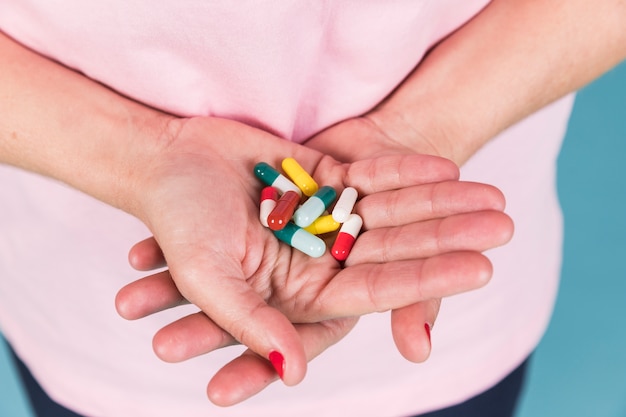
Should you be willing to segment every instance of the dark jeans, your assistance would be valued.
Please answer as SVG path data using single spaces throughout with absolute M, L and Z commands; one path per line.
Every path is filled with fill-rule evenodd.
M 21 378 L 23 387 L 27 394 L 31 404 L 33 411 L 37 417 L 84 417 L 69 410 L 52 400 L 44 391 L 34 378 L 26 366 L 17 356 L 11 347 L 9 346 L 11 352 L 19 375 Z
M 479 395 L 455 406 L 414 417 L 512 417 L 522 389 L 528 361 L 527 360 L 499 383 L 495 386 Z M 85 417 L 68 410 L 52 400 L 48 396 L 39 385 L 22 361 L 13 352 L 13 356 L 24 386 L 32 405 L 34 411 L 37 417 Z
M 464 402 L 454 406 L 440 410 L 420 415 L 414 417 L 513 417 L 523 388 L 529 358 L 516 369 L 496 385 L 488 390 Z

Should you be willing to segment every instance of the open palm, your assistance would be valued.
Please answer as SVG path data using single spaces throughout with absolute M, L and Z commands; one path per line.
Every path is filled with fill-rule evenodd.
M 120 291 L 117 301 L 118 311 L 127 318 L 137 318 L 188 301 L 200 307 L 201 313 L 185 317 L 161 330 L 155 337 L 155 350 L 164 360 L 182 360 L 233 343 L 242 343 L 252 349 L 223 368 L 208 386 L 212 401 L 224 405 L 242 400 L 263 388 L 276 376 L 266 359 L 273 350 L 284 356 L 283 379 L 288 385 L 301 381 L 306 369 L 306 362 L 345 335 L 351 329 L 359 315 L 409 306 L 419 301 L 454 294 L 484 285 L 490 277 L 490 263 L 478 252 L 503 243 L 510 237 L 511 221 L 500 211 L 504 205 L 498 191 L 485 185 L 457 182 L 458 171 L 453 164 L 440 158 L 416 155 L 387 156 L 344 164 L 311 149 L 294 144 L 237 123 L 211 119 L 194 119 L 182 124 L 161 160 L 156 161 L 141 186 L 148 196 L 141 216 L 155 236 L 137 245 L 130 254 L 137 268 L 149 269 L 165 263 L 169 269 L 131 284 Z M 355 210 L 364 217 L 365 229 L 343 267 L 328 254 L 313 259 L 278 241 L 258 220 L 258 198 L 261 186 L 252 176 L 252 166 L 261 160 L 276 165 L 286 156 L 294 157 L 323 185 L 356 187 L 362 197 Z M 205 138 L 218 135 L 229 139 L 208 147 Z M 467 193 L 483 196 L 468 201 Z M 410 211 L 401 202 L 414 202 Z

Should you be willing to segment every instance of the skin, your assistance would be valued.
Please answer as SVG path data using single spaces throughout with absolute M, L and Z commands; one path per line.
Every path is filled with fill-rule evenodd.
M 328 253 L 320 259 L 312 259 L 283 244 L 279 259 L 291 259 L 290 277 L 273 276 L 270 282 L 253 283 L 258 294 L 266 294 L 268 304 L 275 306 L 295 324 L 305 345 L 307 360 L 311 359 L 345 335 L 356 322 L 356 316 L 370 312 L 394 309 L 393 327 L 401 330 L 397 339 L 408 345 L 418 358 L 426 358 L 430 351 L 430 342 L 425 334 L 424 323 L 406 319 L 401 308 L 422 300 L 438 299 L 438 294 L 468 290 L 485 284 L 492 274 L 488 259 L 478 252 L 503 243 L 511 237 L 512 223 L 503 212 L 504 200 L 499 190 L 486 185 L 452 180 L 433 183 L 425 180 L 422 173 L 432 174 L 433 170 L 421 169 L 429 158 L 421 155 L 395 156 L 350 163 L 348 172 L 344 174 L 345 163 L 318 170 L 321 174 L 339 172 L 347 185 L 356 187 L 364 197 L 357 204 L 356 211 L 364 217 L 365 232 L 360 236 L 343 268 Z M 198 313 L 181 319 L 160 330 L 153 340 L 155 351 L 164 360 L 175 363 L 238 342 L 204 314 Z M 219 371 L 208 386 L 208 396 L 218 405 L 231 405 L 253 395 L 277 377 L 264 358 L 249 351 Z M 117 301 L 118 311 L 127 319 L 136 319 L 186 302 L 175 285 L 168 270 L 132 283 L 119 292 Z M 137 244 L 130 252 L 130 261 L 137 269 L 151 269 L 166 265 L 157 241 L 151 238 Z M 429 301 L 410 308 L 407 312 L 423 309 L 426 319 L 434 321 L 438 303 Z M 375 169 L 376 175 L 351 175 L 363 168 L 371 170 L 373 162 L 382 166 Z
M 415 230 L 404 226 L 425 220 L 442 221 L 440 212 L 425 213 L 423 219 L 406 219 L 396 225 L 383 222 L 375 227 L 368 225 L 370 214 L 393 203 L 397 191 L 414 188 L 416 195 L 441 198 L 425 207 L 441 205 L 455 193 L 478 185 L 466 183 L 431 195 L 419 186 L 458 181 L 458 167 L 443 158 L 421 155 L 379 157 L 347 164 L 311 148 L 298 145 L 237 122 L 216 118 L 177 118 L 128 99 L 70 69 L 37 54 L 5 36 L 0 36 L 0 52 L 5 59 L 0 67 L 0 110 L 4 116 L 0 128 L 0 162 L 56 179 L 140 219 L 150 229 L 168 265 L 168 275 L 148 281 L 140 294 L 122 290 L 116 301 L 120 314 L 128 318 L 150 312 L 151 283 L 167 282 L 169 292 L 161 295 L 159 308 L 174 305 L 184 299 L 198 306 L 205 316 L 197 314 L 195 323 L 209 323 L 202 334 L 209 347 L 202 345 L 172 355 L 176 360 L 236 341 L 249 347 L 255 362 L 249 384 L 237 384 L 239 361 L 226 366 L 209 387 L 210 397 L 219 405 L 240 401 L 266 385 L 269 352 L 279 351 L 285 358 L 283 382 L 291 386 L 304 378 L 308 360 L 342 337 L 354 324 L 358 315 L 395 308 L 480 287 L 491 277 L 491 264 L 479 251 L 505 242 L 511 236 L 512 223 L 503 212 L 502 194 L 488 186 L 484 204 L 457 219 L 463 208 L 444 215 L 452 220 L 447 226 L 426 228 L 425 237 L 436 250 L 423 257 L 419 252 L 399 252 L 389 259 L 380 259 L 376 245 L 362 245 L 354 251 L 362 254 L 363 262 L 342 269 L 330 255 L 313 260 L 279 242 L 258 222 L 258 196 L 262 186 L 252 177 L 252 167 L 260 160 L 277 166 L 284 157 L 292 156 L 324 183 L 340 187 L 350 184 L 360 190 L 368 237 L 363 242 L 378 240 L 377 233 L 409 237 Z M 484 225 L 485 217 L 496 224 L 485 240 L 468 238 L 458 246 L 449 235 Z M 155 337 L 155 349 L 162 358 L 170 359 L 164 330 Z M 223 330 L 216 345 L 212 340 L 211 325 Z
M 464 27 L 438 45 L 397 90 L 370 113 L 332 127 L 307 143 L 308 152 L 292 145 L 273 145 L 274 137 L 242 125 L 218 119 L 179 120 L 131 102 L 54 63 L 32 54 L 3 37 L 1 44 L 3 56 L 9 57 L 0 74 L 5 121 L 0 132 L 0 161 L 55 178 L 140 218 L 151 229 L 168 265 L 171 282 L 161 276 L 144 281 L 143 293 L 161 288 L 165 302 L 142 310 L 142 314 L 168 307 L 170 299 L 187 300 L 199 306 L 205 314 L 196 316 L 207 334 L 214 325 L 223 329 L 221 346 L 231 338 L 245 344 L 259 356 L 247 354 L 226 365 L 209 384 L 209 397 L 222 406 L 242 400 L 263 388 L 272 371 L 265 360 L 270 350 L 279 350 L 286 357 L 285 383 L 292 385 L 303 378 L 307 360 L 338 339 L 351 325 L 349 312 L 315 310 L 310 322 L 293 326 L 288 316 L 302 318 L 297 311 L 289 311 L 288 296 L 299 293 L 279 294 L 276 300 L 266 293 L 270 281 L 290 282 L 291 270 L 307 271 L 306 262 L 271 243 L 270 234 L 252 225 L 252 192 L 246 179 L 252 161 L 278 162 L 279 157 L 293 156 L 314 173 L 320 163 L 333 167 L 345 167 L 332 180 L 339 181 L 351 167 L 344 164 L 371 161 L 373 155 L 431 154 L 443 156 L 460 165 L 498 132 L 558 97 L 581 86 L 619 62 L 626 54 L 624 1 L 510 1 L 496 0 Z M 478 252 L 486 245 L 471 241 L 467 252 L 455 248 L 447 253 L 403 253 L 410 259 L 385 261 L 388 270 L 365 274 L 370 277 L 394 276 L 394 263 L 414 262 L 421 288 L 429 272 L 450 273 L 452 287 L 463 290 L 482 286 L 490 274 L 488 263 Z M 411 347 L 426 338 L 421 323 L 434 321 L 437 302 L 417 303 L 450 295 L 438 288 L 399 303 L 392 291 L 389 303 L 372 302 L 368 310 L 393 309 L 394 336 L 403 355 L 418 359 L 423 349 Z M 249 214 L 249 221 L 233 234 L 244 239 L 223 239 L 217 248 L 206 248 L 206 236 L 226 228 L 223 222 L 206 223 L 211 199 L 203 194 L 210 183 L 218 192 L 227 186 L 215 178 L 229 178 L 228 185 L 248 190 L 227 203 L 235 212 Z M 355 261 L 340 272 L 329 267 L 315 268 L 318 297 L 334 272 L 346 278 L 349 268 L 365 268 L 381 252 L 362 243 L 354 249 Z M 133 317 L 133 291 L 127 289 L 118 295 L 118 307 L 126 317 Z M 507 217 L 498 217 L 504 226 L 487 246 L 505 242 L 513 228 Z M 367 226 L 367 233 L 393 228 L 400 236 L 409 233 L 409 224 Z M 363 139 L 356 154 L 346 142 L 333 140 L 333 135 L 356 135 Z M 441 179 L 377 189 L 380 194 L 449 180 Z M 222 147 L 206 145 L 227 136 L 238 146 L 221 155 Z M 260 140 L 273 143 L 261 153 L 243 145 Z M 131 252 L 131 258 L 140 258 L 148 243 Z M 287 265 L 272 263 L 278 253 L 288 260 Z M 467 230 L 469 215 L 455 233 Z M 474 271 L 454 270 L 465 265 L 476 266 Z M 210 255 L 226 256 L 227 262 L 217 262 Z M 42 146 L 43 136 L 55 146 Z M 389 194 L 388 205 L 392 205 L 396 194 Z M 195 353 L 211 350 L 202 345 Z M 197 201 L 181 208 L 182 201 Z M 158 333 L 155 341 L 157 352 L 160 345 Z M 254 320 L 243 322 L 253 312 Z M 248 378 L 239 391 L 236 386 Z
M 523 118 L 566 94 L 579 89 L 626 58 L 626 2 L 618 0 L 591 2 L 583 0 L 564 1 L 554 0 L 494 0 L 472 20 L 436 46 L 397 89 L 371 111 L 361 116 L 341 122 L 307 141 L 305 145 L 345 162 L 363 160 L 379 155 L 400 155 L 415 154 L 438 155 L 450 159 L 460 166 L 493 137 Z M 426 359 L 430 348 L 422 323 L 434 323 L 440 300 L 436 298 L 395 309 L 392 313 L 392 329 L 397 347 L 408 360 L 418 361 Z M 225 391 L 256 372 L 251 358 L 247 357 L 228 366 L 241 373 L 239 378 L 234 374 L 223 385 Z M 361 254 L 356 247 L 347 264 L 360 262 Z M 222 381 L 219 372 L 209 387 L 209 395 Z M 141 244 L 131 251 L 131 255 L 140 258 L 144 248 Z M 353 146 L 345 137 L 359 137 L 359 147 Z M 373 219 L 366 220 L 372 228 Z M 243 395 L 229 398 L 243 399 Z

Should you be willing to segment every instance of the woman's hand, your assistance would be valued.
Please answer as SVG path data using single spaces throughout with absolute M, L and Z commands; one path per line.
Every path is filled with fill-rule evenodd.
M 501 193 L 489 186 L 457 182 L 458 168 L 444 159 L 420 155 L 383 157 L 344 165 L 315 151 L 265 135 L 262 148 L 255 151 L 225 144 L 226 149 L 210 150 L 199 138 L 219 132 L 218 124 L 233 129 L 221 131 L 235 142 L 242 132 L 263 136 L 262 132 L 232 122 L 198 119 L 187 122 L 172 142 L 174 161 L 155 164 L 150 188 L 154 221 L 148 223 L 156 237 L 142 242 L 131 251 L 131 261 L 138 269 L 151 269 L 167 262 L 168 270 L 140 280 L 120 290 L 116 307 L 125 318 L 138 318 L 184 302 L 193 302 L 205 312 L 180 319 L 161 330 L 154 338 L 155 351 L 165 360 L 180 361 L 232 343 L 244 343 L 260 356 L 248 352 L 222 369 L 209 384 L 209 397 L 220 405 L 232 404 L 253 395 L 269 383 L 274 374 L 266 359 L 273 349 L 285 357 L 284 378 L 287 384 L 297 383 L 303 376 L 307 361 L 344 336 L 356 322 L 355 316 L 407 306 L 421 300 L 454 294 L 484 285 L 492 274 L 489 262 L 478 252 L 503 243 L 510 237 L 511 222 L 501 211 L 503 204 Z M 261 160 L 276 166 L 286 156 L 293 156 L 323 185 L 356 187 L 362 197 L 355 210 L 363 216 L 365 227 L 343 269 L 329 254 L 313 259 L 281 243 L 258 221 L 258 198 L 261 186 L 252 176 L 252 165 Z M 486 222 L 493 227 L 482 233 Z M 467 193 L 479 196 L 466 200 Z M 297 349 L 301 339 L 305 350 Z
M 404 118 L 375 111 L 360 117 L 345 120 L 323 131 L 307 141 L 306 146 L 330 155 L 341 161 L 350 162 L 370 158 L 376 155 L 453 155 L 446 147 L 447 143 L 440 140 L 433 140 L 414 126 L 408 124 Z M 394 341 L 400 353 L 407 359 L 414 362 L 421 362 L 427 360 L 431 350 L 431 330 L 436 320 L 441 302 L 440 296 L 410 305 L 392 310 L 391 323 Z M 393 220 L 384 212 L 369 211 L 365 213 L 366 225 L 372 229 L 384 224 L 390 226 L 409 225 L 423 227 L 423 220 L 420 216 L 419 204 L 430 200 L 408 189 L 395 192 L 396 207 Z M 451 192 L 454 198 L 449 200 L 456 202 L 455 209 L 463 211 L 491 209 L 504 210 L 504 197 L 500 195 L 492 200 L 493 206 L 483 206 L 485 193 L 499 193 L 493 188 L 477 184 L 446 183 L 438 185 L 429 191 L 444 189 L 444 193 Z M 360 252 L 350 258 L 350 264 L 369 262 L 368 258 L 359 255 L 375 253 L 377 248 L 368 251 Z M 359 146 L 355 147 L 347 138 L 359 138 Z M 474 233 L 473 229 L 459 229 L 458 233 Z M 402 248 L 412 247 L 413 242 L 403 242 Z M 441 217 L 451 214 L 441 212 Z M 510 224 L 510 233 L 514 230 Z M 423 252 L 420 256 L 429 256 Z M 489 229 L 488 222 L 484 228 Z M 411 143 L 410 149 L 406 144 Z

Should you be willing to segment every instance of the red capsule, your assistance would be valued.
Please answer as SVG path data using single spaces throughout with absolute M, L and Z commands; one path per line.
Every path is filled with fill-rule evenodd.
M 277 202 L 274 208 L 267 218 L 268 227 L 273 230 L 282 230 L 292 217 L 297 207 L 300 200 L 300 195 L 293 191 L 286 191 Z
M 361 217 L 356 214 L 350 214 L 347 219 L 343 224 L 335 241 L 331 249 L 331 253 L 334 258 L 339 261 L 343 261 L 347 259 L 361 229 L 363 222 Z
M 351 235 L 347 233 L 340 232 L 337 237 L 332 247 L 331 252 L 332 256 L 337 260 L 342 261 L 346 260 L 354 244 L 356 239 Z

